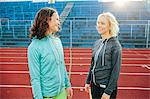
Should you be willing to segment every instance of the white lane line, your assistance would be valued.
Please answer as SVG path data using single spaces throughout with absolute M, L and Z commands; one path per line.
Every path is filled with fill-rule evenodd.
M 31 88 L 31 86 L 29 85 L 0 85 L 0 88 Z M 118 87 L 118 89 L 123 90 L 150 90 L 150 88 L 144 87 Z M 71 87 L 74 89 L 84 89 L 84 87 Z
M 122 75 L 141 75 L 150 76 L 150 73 L 119 73 Z M 0 73 L 19 73 L 20 74 L 25 73 L 29 73 L 29 71 L 0 71 Z M 71 72 L 70 74 L 72 75 L 76 74 L 74 75 L 87 75 L 89 73 L 87 72 Z M 69 74 L 69 72 L 67 73 Z
M 29 71 L 0 71 L 0 73 L 20 73 L 18 74 L 23 73 L 29 73 Z
M 145 88 L 141 87 L 118 87 L 119 90 L 148 90 L 149 92 L 150 88 L 144 87 Z M 84 87 L 71 87 L 74 89 L 84 89 Z
M 141 66 L 150 70 L 150 66 L 149 68 L 150 65 L 143 65 Z
M 148 76 L 146 75 L 150 76 L 150 73 L 119 73 L 122 75 L 143 75 Z
M 25 64 L 29 64 L 26 62 L 0 62 L 1 67 L 3 64 L 6 65 L 13 65 L 11 64 L 15 65 L 20 64 L 24 65 Z
M 144 87 L 145 88 L 141 87 L 118 87 L 118 89 L 125 90 L 150 90 L 150 88 Z
M 1 88 L 6 88 L 4 87 L 13 88 L 30 88 L 32 86 L 26 85 L 0 85 Z

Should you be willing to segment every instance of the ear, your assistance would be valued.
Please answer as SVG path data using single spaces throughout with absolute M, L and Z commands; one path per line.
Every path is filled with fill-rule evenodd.
M 111 29 L 109 29 L 109 34 L 111 34 Z
M 109 34 L 111 34 L 112 30 L 113 29 L 111 25 L 110 24 L 109 30 Z

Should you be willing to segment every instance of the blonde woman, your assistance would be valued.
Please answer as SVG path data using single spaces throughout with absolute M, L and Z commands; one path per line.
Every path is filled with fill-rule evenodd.
M 103 13 L 98 16 L 97 21 L 97 29 L 99 33 L 102 38 L 96 41 L 92 50 L 92 57 L 90 69 L 87 77 L 85 87 L 85 91 L 88 92 L 91 88 L 91 91 L 92 99 L 116 99 L 117 93 L 117 83 L 120 72 L 121 62 L 122 52 L 122 48 L 117 38 L 117 37 L 119 30 L 118 23 L 115 17 L 111 13 L 107 12 L 108 13 Z

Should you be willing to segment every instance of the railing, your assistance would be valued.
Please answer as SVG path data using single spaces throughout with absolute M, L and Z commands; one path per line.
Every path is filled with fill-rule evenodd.
M 148 46 L 150 38 L 150 20 L 148 20 L 147 31 L 147 37 L 146 48 L 150 47 Z
M 66 20 L 63 25 L 62 27 L 62 31 L 59 33 L 61 37 L 62 41 L 64 45 L 66 44 L 68 48 L 77 47 L 79 44 L 79 47 L 83 47 L 80 45 L 86 46 L 86 44 L 89 46 L 86 47 L 91 47 L 92 44 L 97 38 L 98 40 L 99 36 L 95 27 L 96 25 L 96 20 L 77 20 L 73 19 L 75 20 Z M 119 38 L 122 44 L 128 46 L 123 46 L 126 47 L 132 47 L 134 48 L 142 46 L 140 47 L 144 48 L 150 48 L 150 20 L 119 20 L 120 25 L 120 29 Z M 0 20 L 0 39 L 7 39 L 8 36 L 10 36 L 9 39 L 14 38 L 27 38 L 27 37 L 29 33 L 29 29 L 33 21 L 29 20 L 7 20 L 6 23 L 4 21 Z M 91 44 L 91 45 L 90 45 L 87 44 Z

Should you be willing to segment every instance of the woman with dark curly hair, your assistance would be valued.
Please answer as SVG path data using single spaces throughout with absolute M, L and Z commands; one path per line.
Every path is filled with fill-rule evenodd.
M 66 98 L 71 99 L 73 93 L 72 90 L 68 76 L 66 70 L 64 59 L 63 48 L 60 40 L 58 37 L 54 36 L 56 32 L 58 32 L 60 28 L 60 22 L 58 14 L 56 10 L 55 9 L 46 7 L 47 8 L 42 8 L 37 14 L 34 21 L 33 25 L 30 30 L 31 34 L 28 36 L 33 39 L 32 40 L 32 41 L 28 48 L 28 60 L 30 76 L 31 80 L 32 90 L 34 98 L 35 99 L 68 99 Z

